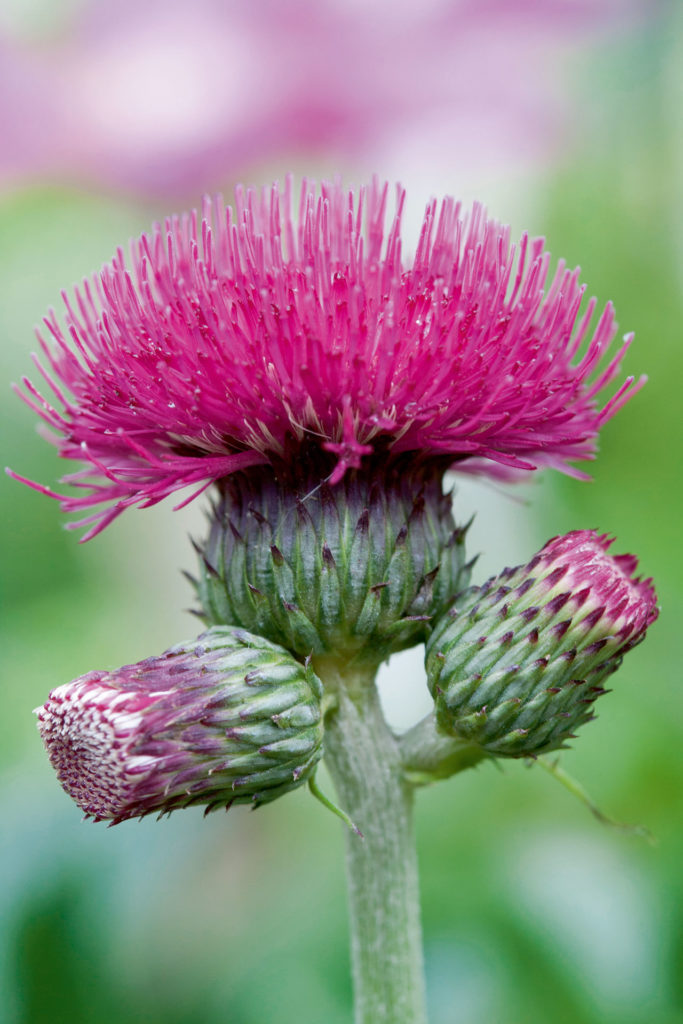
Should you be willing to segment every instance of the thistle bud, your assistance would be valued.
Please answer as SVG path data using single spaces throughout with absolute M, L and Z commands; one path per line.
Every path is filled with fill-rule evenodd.
M 312 655 L 378 665 L 392 653 L 424 641 L 431 617 L 444 611 L 467 582 L 469 567 L 465 565 L 463 529 L 457 529 L 452 517 L 450 497 L 442 492 L 440 472 L 421 476 L 396 460 L 373 474 L 348 473 L 332 486 L 324 480 L 325 472 L 305 477 L 298 462 L 291 480 L 267 467 L 234 474 L 222 482 L 223 500 L 214 511 L 209 536 L 200 551 L 199 597 L 207 623 L 233 623 L 266 637 L 302 657 Z
M 563 747 L 579 725 L 594 718 L 593 704 L 605 691 L 604 682 L 619 666 L 625 653 L 638 643 L 658 614 L 652 581 L 634 577 L 638 561 L 631 555 L 612 556 L 606 553 L 612 540 L 593 531 L 577 531 L 551 539 L 527 565 L 505 570 L 482 586 L 467 590 L 436 625 L 427 645 L 426 662 L 429 688 L 435 700 L 438 725 L 444 731 L 480 745 L 491 754 L 512 757 L 527 756 Z
M 37 710 L 39 730 L 62 786 L 88 815 L 114 823 L 153 812 L 167 812 L 192 804 L 205 804 L 207 811 L 237 803 L 262 804 L 296 787 L 311 776 L 322 753 L 321 683 L 310 668 L 297 662 L 283 649 L 238 628 L 213 628 L 195 640 L 114 672 L 91 672 L 52 691 L 46 704 Z

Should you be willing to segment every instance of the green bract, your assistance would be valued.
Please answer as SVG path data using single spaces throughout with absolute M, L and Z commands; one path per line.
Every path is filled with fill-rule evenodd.
M 268 468 L 233 475 L 224 482 L 223 500 L 216 509 L 207 542 L 201 550 L 201 569 L 198 589 L 204 616 L 209 623 L 235 623 L 279 643 L 299 656 L 327 656 L 348 663 L 378 665 L 392 653 L 423 641 L 430 618 L 444 610 L 468 579 L 469 569 L 464 562 L 464 532 L 453 523 L 450 497 L 443 494 L 439 477 L 402 473 L 401 466 L 366 476 L 350 470 L 335 486 L 284 483 Z
M 492 755 L 525 756 L 562 747 L 580 725 L 594 718 L 592 705 L 605 691 L 602 683 L 618 668 L 625 653 L 639 641 L 657 614 L 655 594 L 650 582 L 632 577 L 637 563 L 632 557 L 607 555 L 608 539 L 590 531 L 577 531 L 550 541 L 527 565 L 505 570 L 497 577 L 460 595 L 453 608 L 438 620 L 425 648 L 428 684 L 435 703 L 438 726 L 446 733 L 480 745 Z

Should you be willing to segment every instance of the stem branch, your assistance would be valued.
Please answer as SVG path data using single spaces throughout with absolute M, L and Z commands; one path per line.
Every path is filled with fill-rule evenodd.
M 415 785 L 429 784 L 439 779 L 444 779 L 486 760 L 490 760 L 490 755 L 478 745 L 447 736 L 438 730 L 434 712 L 431 712 L 402 736 L 399 742 L 405 772 L 409 780 Z

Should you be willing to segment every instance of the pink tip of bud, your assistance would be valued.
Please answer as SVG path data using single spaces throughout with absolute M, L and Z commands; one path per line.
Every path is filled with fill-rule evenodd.
M 587 619 L 601 609 L 601 617 L 611 620 L 614 631 L 624 638 L 629 637 L 629 646 L 633 645 L 658 616 L 657 598 L 652 580 L 634 576 L 638 565 L 637 558 L 629 554 L 615 556 L 607 553 L 614 539 L 591 530 L 580 530 L 550 539 L 532 562 L 535 569 L 549 567 L 550 571 L 544 578 L 544 582 L 552 586 L 561 574 L 560 586 L 573 594 L 580 591 L 584 603 L 587 588 Z
M 142 720 L 141 712 L 152 704 L 162 695 L 123 691 L 106 684 L 102 673 L 94 672 L 52 691 L 46 704 L 36 710 L 39 730 L 52 765 L 63 787 L 83 810 L 97 819 L 117 819 L 124 813 L 133 785 L 138 783 L 142 774 L 153 766 L 155 760 L 148 756 L 135 756 L 132 749 L 138 739 L 136 731 Z

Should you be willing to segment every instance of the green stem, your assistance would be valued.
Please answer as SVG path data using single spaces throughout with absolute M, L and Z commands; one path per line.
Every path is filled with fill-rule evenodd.
M 372 680 L 329 678 L 324 681 L 335 689 L 338 702 L 327 718 L 325 738 L 325 760 L 335 784 L 341 806 L 363 833 L 363 839 L 348 830 L 346 836 L 348 894 L 356 1024 L 426 1024 L 426 1017 L 416 849 L 412 821 L 413 787 L 405 781 L 398 745 L 383 717 L 376 689 Z

